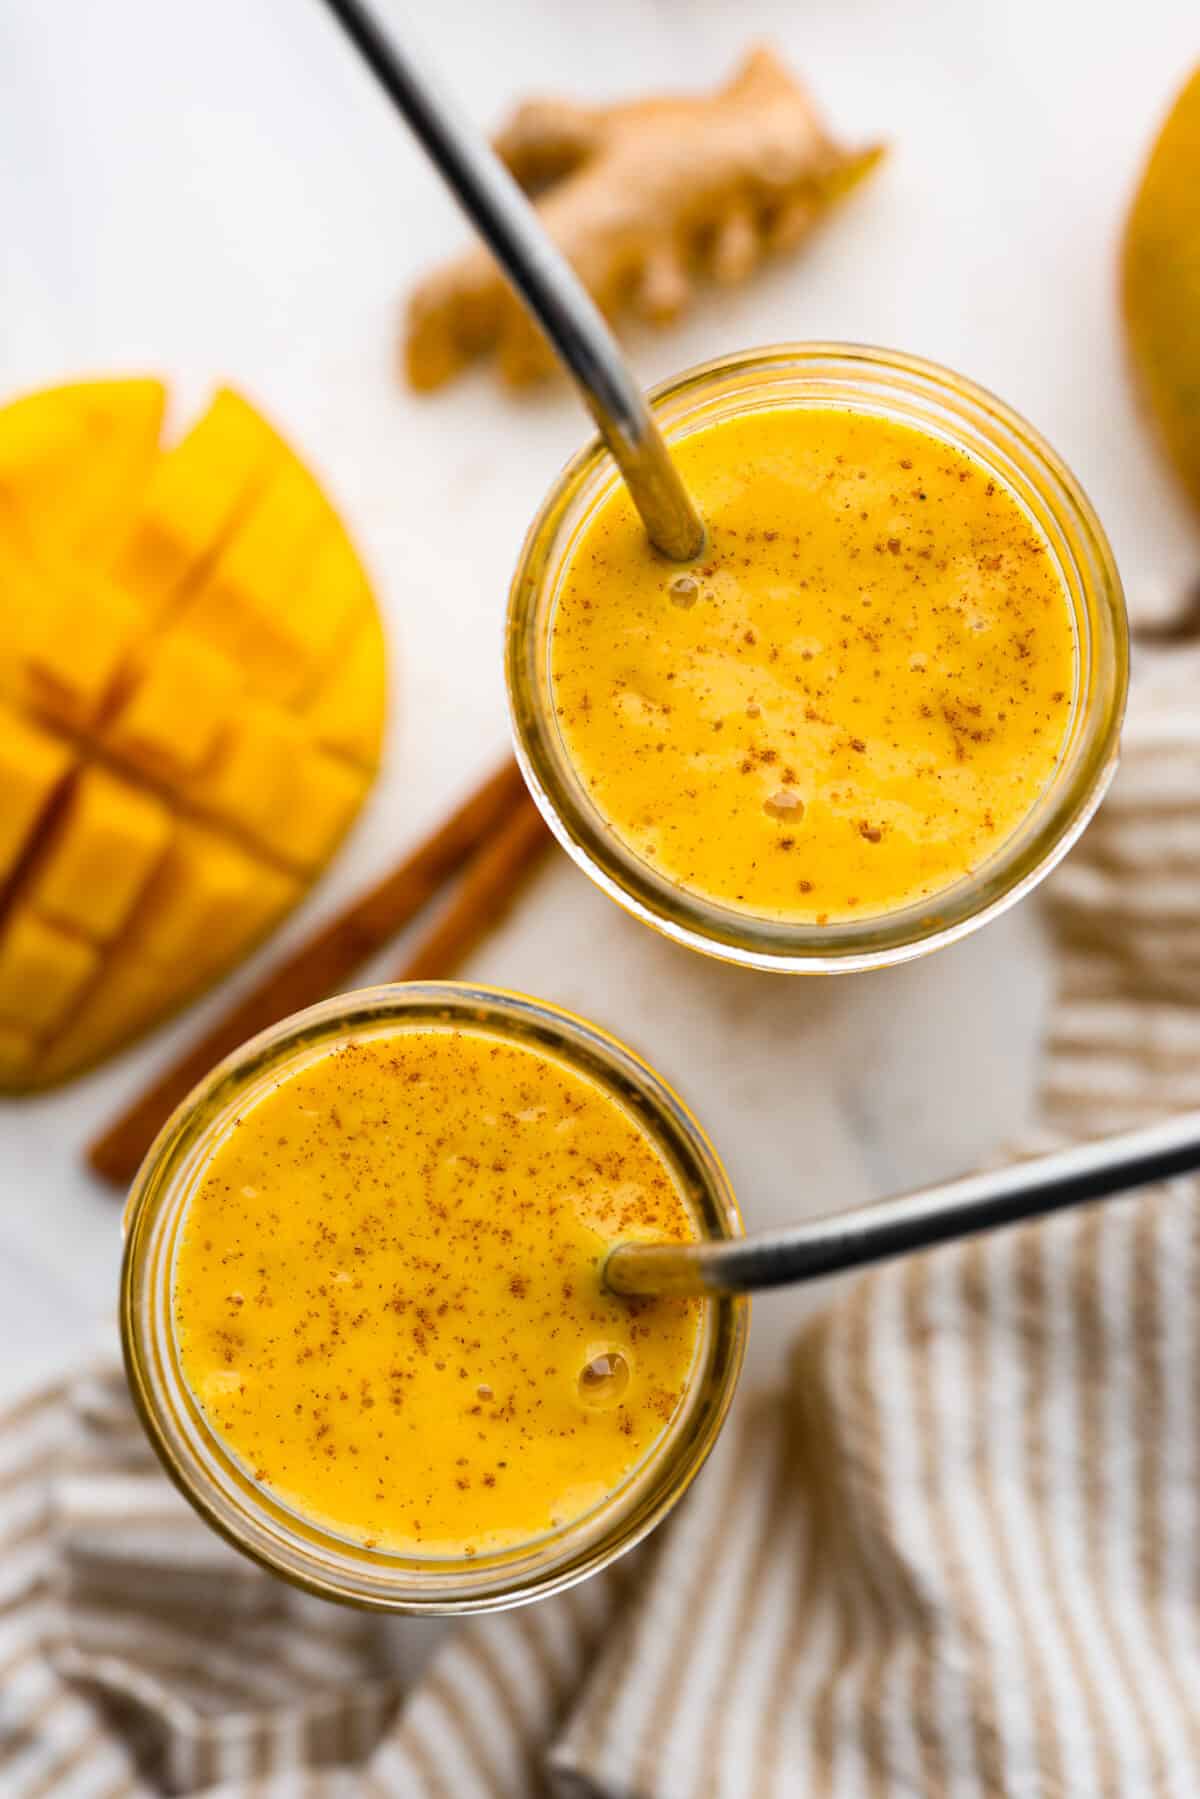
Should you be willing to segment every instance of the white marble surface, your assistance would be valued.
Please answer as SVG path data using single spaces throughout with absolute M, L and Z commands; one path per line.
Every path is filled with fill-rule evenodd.
M 515 405 L 482 376 L 424 403 L 402 391 L 392 373 L 396 300 L 414 274 L 464 238 L 452 206 L 313 0 L 104 1 L 7 0 L 0 15 L 0 391 L 90 370 L 160 369 L 176 383 L 181 416 L 217 377 L 245 384 L 322 467 L 376 572 L 392 627 L 397 703 L 386 772 L 357 835 L 291 930 L 300 931 L 387 863 L 498 755 L 506 738 L 499 637 L 506 582 L 526 520 L 560 462 L 583 437 L 581 413 L 566 392 Z M 603 98 L 666 82 L 700 86 L 722 78 L 748 39 L 772 38 L 807 75 L 841 133 L 891 141 L 890 162 L 810 251 L 738 294 L 705 301 L 684 330 L 634 346 L 647 379 L 726 348 L 783 337 L 847 337 L 903 346 L 962 367 L 1022 407 L 1072 461 L 1107 521 L 1129 585 L 1176 581 L 1196 552 L 1132 412 L 1115 312 L 1114 249 L 1122 207 L 1152 124 L 1196 52 L 1195 11 L 1185 0 L 1011 0 L 989 8 L 948 0 L 805 0 L 805 5 L 707 0 L 443 0 L 413 9 L 427 46 L 482 121 L 531 89 Z M 1045 966 L 1032 908 L 944 955 L 890 975 L 806 983 L 741 974 L 674 950 L 629 921 L 558 864 L 470 971 L 562 1000 L 624 1034 L 681 1083 L 725 1154 L 752 1224 L 775 1221 L 968 1165 L 1017 1125 L 1027 1103 Z M 198 1024 L 197 1013 L 71 1089 L 0 1110 L 0 1396 L 17 1389 L 111 1334 L 119 1208 L 80 1166 L 85 1139 Z M 795 1294 L 759 1308 L 755 1360 L 765 1370 L 801 1311 Z

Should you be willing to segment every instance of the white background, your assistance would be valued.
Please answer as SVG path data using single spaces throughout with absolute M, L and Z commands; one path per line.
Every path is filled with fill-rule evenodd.
M 178 424 L 218 378 L 245 386 L 326 476 L 376 574 L 394 645 L 395 710 L 386 768 L 361 828 L 291 930 L 294 935 L 388 864 L 500 755 L 507 738 L 499 654 L 505 587 L 526 522 L 557 468 L 585 435 L 581 411 L 566 391 L 514 403 L 481 374 L 430 400 L 409 396 L 394 375 L 398 300 L 417 273 L 464 241 L 462 221 L 315 0 L 5 0 L 0 12 L 0 392 L 97 370 L 161 372 L 172 380 Z M 633 345 L 647 380 L 726 349 L 786 337 L 856 338 L 906 348 L 960 367 L 1023 409 L 1071 461 L 1107 522 L 1129 590 L 1170 588 L 1193 572 L 1198 544 L 1147 444 L 1125 378 L 1116 302 L 1115 255 L 1122 210 L 1157 119 L 1200 49 L 1194 0 L 998 0 L 799 0 L 779 5 L 683 0 L 442 0 L 408 9 L 431 56 L 480 122 L 493 122 L 518 95 L 545 90 L 598 99 L 669 85 L 704 87 L 724 78 L 749 40 L 772 39 L 804 76 L 846 140 L 887 138 L 889 161 L 812 246 L 734 296 L 707 297 L 684 329 Z M 890 974 L 804 982 L 740 974 L 667 946 L 619 913 L 559 859 L 469 971 L 566 1002 L 629 1037 L 682 1086 L 724 1153 L 751 1224 L 778 1221 L 967 1166 L 1018 1127 L 1030 1096 L 1045 968 L 1034 906 L 936 959 Z M 0 1393 L 12 1392 L 112 1334 L 119 1205 L 82 1171 L 81 1148 L 91 1133 L 201 1021 L 198 1012 L 70 1089 L 0 1109 Z M 754 1353 L 761 1373 L 802 1311 L 794 1293 L 758 1308 Z

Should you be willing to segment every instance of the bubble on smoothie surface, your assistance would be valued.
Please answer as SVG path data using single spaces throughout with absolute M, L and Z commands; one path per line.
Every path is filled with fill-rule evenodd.
M 580 1373 L 578 1384 L 580 1401 L 587 1406 L 597 1408 L 607 1407 L 618 1403 L 628 1387 L 631 1375 L 630 1366 L 624 1355 L 611 1349 L 592 1357 Z
M 680 608 L 687 609 L 694 605 L 699 597 L 700 589 L 698 580 L 692 575 L 681 573 L 672 578 L 668 584 L 668 593 L 673 604 Z

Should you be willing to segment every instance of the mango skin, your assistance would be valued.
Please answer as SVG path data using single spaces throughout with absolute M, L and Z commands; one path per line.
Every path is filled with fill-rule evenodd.
M 166 392 L 157 380 L 85 381 L 25 395 L 0 410 L 0 1090 L 20 1090 L 61 1081 L 103 1058 L 211 984 L 288 914 L 330 857 L 361 806 L 378 764 L 387 704 L 385 643 L 375 598 L 348 535 L 313 476 L 247 400 L 225 388 L 173 448 L 159 447 Z
M 1196 510 L 1200 513 L 1200 70 L 1198 66 L 1176 99 L 1152 149 L 1127 221 L 1122 256 L 1122 301 L 1131 355 L 1142 394 L 1167 456 Z

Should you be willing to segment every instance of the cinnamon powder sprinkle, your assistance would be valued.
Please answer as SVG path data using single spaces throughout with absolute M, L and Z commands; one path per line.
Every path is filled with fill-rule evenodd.
M 364 1543 L 429 1555 L 481 1554 L 521 1542 L 581 1513 L 623 1480 L 671 1425 L 686 1387 L 701 1317 L 699 1301 L 619 1299 L 602 1288 L 599 1270 L 609 1245 L 631 1233 L 683 1241 L 696 1234 L 684 1197 L 646 1129 L 597 1083 L 547 1053 L 486 1031 L 427 1024 L 348 1041 L 280 1078 L 241 1113 L 202 1171 L 189 1201 L 176 1261 L 173 1308 L 184 1373 L 212 1426 L 256 1479 L 301 1513 Z M 599 1359 L 628 1373 L 620 1389 L 580 1399 L 579 1376 Z
M 929 898 L 971 872 L 1019 827 L 1055 772 L 1076 685 L 1077 650 L 1070 598 L 1050 545 L 1019 495 L 977 458 L 904 422 L 843 409 L 776 405 L 718 419 L 689 432 L 675 446 L 681 472 L 707 523 L 704 604 L 683 612 L 663 599 L 663 567 L 623 489 L 613 490 L 575 539 L 559 585 L 549 644 L 554 706 L 564 745 L 603 821 L 633 852 L 682 889 L 761 918 L 819 923 L 879 914 Z M 819 902 L 796 883 L 793 858 L 780 853 L 781 789 L 794 786 L 805 807 L 795 846 L 821 874 Z

